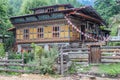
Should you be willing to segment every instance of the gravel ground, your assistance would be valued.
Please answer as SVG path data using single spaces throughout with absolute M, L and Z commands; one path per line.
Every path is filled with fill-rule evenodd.
M 45 75 L 47 76 L 42 75 L 28 74 L 21 74 L 23 75 L 15 76 L 5 76 L 1 75 L 3 76 L 0 75 L 0 80 L 91 80 L 89 78 L 85 76 L 80 78 L 80 77 L 73 76 L 67 77 L 63 77 L 55 78 Z M 102 78 L 96 78 L 96 80 L 120 80 L 120 79 L 116 79 Z

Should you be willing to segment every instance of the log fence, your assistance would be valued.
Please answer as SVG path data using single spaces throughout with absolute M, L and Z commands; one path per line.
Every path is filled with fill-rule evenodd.
M 25 73 L 36 73 L 34 71 L 30 70 L 25 70 L 25 67 L 30 68 L 30 67 L 34 67 L 37 65 L 33 64 L 24 64 L 24 56 L 22 53 L 22 59 L 8 59 L 8 56 L 6 56 L 6 59 L 0 59 L 0 71 L 10 72 L 14 72 Z M 19 69 L 9 68 L 12 66 L 13 66 L 17 68 L 18 67 L 22 67 Z
M 119 63 L 120 61 L 120 46 L 104 46 L 102 47 L 101 48 L 101 62 L 104 63 Z
M 63 55 L 59 57 L 63 57 L 60 60 L 60 62 L 61 66 L 65 66 L 64 65 L 64 55 L 68 55 L 71 61 L 73 61 L 77 63 L 89 63 L 87 64 L 96 63 L 120 63 L 120 46 L 96 46 L 93 45 L 87 48 L 66 48 L 61 49 L 61 54 Z M 12 72 L 29 73 L 29 72 L 31 73 L 35 73 L 35 71 L 30 70 L 26 70 L 23 68 L 28 67 L 36 67 L 36 65 L 34 64 L 24 64 L 24 55 L 22 55 L 22 59 L 10 59 L 6 58 L 5 60 L 0 60 L 0 71 Z M 9 67 L 11 66 L 17 66 L 22 68 L 20 69 L 14 69 Z M 62 70 L 63 70 L 63 67 L 61 67 L 61 69 Z M 61 72 L 63 75 L 63 71 L 62 71 Z

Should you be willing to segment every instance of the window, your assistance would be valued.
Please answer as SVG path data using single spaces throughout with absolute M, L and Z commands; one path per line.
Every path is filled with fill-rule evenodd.
M 38 33 L 38 38 L 43 38 L 44 36 L 44 30 L 42 26 L 40 29 L 39 27 L 37 31 Z
M 53 8 L 49 8 L 48 7 L 47 12 L 53 12 L 55 10 Z
M 17 29 L 16 32 L 16 36 L 17 40 L 19 40 L 23 39 L 23 30 L 21 29 Z
M 24 29 L 24 39 L 29 39 L 29 29 Z
M 54 26 L 53 29 L 53 37 L 59 37 L 60 31 L 59 26 Z

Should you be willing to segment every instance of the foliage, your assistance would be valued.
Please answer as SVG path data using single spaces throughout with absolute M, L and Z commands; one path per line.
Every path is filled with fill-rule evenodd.
M 81 4 L 79 4 L 81 3 L 76 0 L 55 0 L 57 1 L 53 0 L 50 0 L 50 3 L 48 3 L 49 5 L 58 4 L 71 4 L 75 7 L 79 7 L 83 5 Z
M 8 57 L 8 59 L 22 59 L 22 55 L 21 54 L 11 53 L 10 53 Z
M 9 8 L 8 12 L 10 16 L 14 16 L 19 14 L 20 7 L 23 1 L 24 0 L 8 0 L 9 4 Z
M 105 20 L 107 20 L 114 15 L 118 14 L 120 11 L 120 9 L 119 4 L 118 6 L 115 0 L 96 0 L 95 3 L 95 7 L 96 9 Z
M 38 7 L 50 5 L 61 4 L 68 4 L 69 3 L 76 7 L 78 7 L 83 6 L 76 0 L 24 0 L 20 8 L 20 14 L 27 14 L 32 13 L 29 9 L 33 8 L 37 8 Z
M 40 60 L 43 53 L 43 48 L 39 46 L 35 45 L 37 44 L 32 43 L 31 46 L 33 49 L 32 53 L 34 53 L 34 55 L 35 59 L 40 61 L 41 63 L 41 60 Z
M 58 54 L 57 47 L 55 47 L 51 49 L 49 50 L 51 51 L 46 51 L 41 48 L 41 47 L 36 45 L 33 43 L 30 45 L 33 47 L 33 51 L 35 54 L 34 53 L 35 59 L 35 60 L 29 63 L 33 64 L 31 63 L 33 63 L 37 65 L 37 67 L 32 69 L 35 70 L 36 69 L 42 74 L 50 73 L 50 74 L 54 73 L 53 68 L 53 66 L 55 62 L 55 60 L 58 56 Z
M 116 36 L 118 28 L 120 25 L 120 14 L 116 14 L 118 15 L 115 15 L 109 19 L 109 25 L 111 29 L 111 34 L 112 36 Z
M 51 50 L 44 53 L 41 58 L 41 63 L 39 67 L 40 73 L 44 74 L 48 73 L 53 74 L 54 73 L 54 69 L 53 65 L 55 64 L 55 60 L 58 56 L 58 52 L 56 48 L 57 47 L 52 48 Z
M 104 64 L 100 65 L 100 67 L 99 68 L 101 73 L 105 73 L 110 75 L 113 76 L 113 77 L 118 75 L 119 73 L 120 75 L 120 67 L 119 69 L 120 65 L 119 63 L 114 63 L 112 64 Z
M 3 43 L 0 43 L 0 56 L 3 57 L 5 56 L 5 52 L 4 45 Z
M 9 16 L 8 18 L 9 14 L 8 11 L 9 9 L 8 0 L 1 0 L 0 3 L 0 35 L 3 35 L 2 39 L 3 37 L 3 41 L 5 46 L 5 50 L 9 50 L 7 49 L 8 47 L 9 46 L 13 44 L 9 44 L 9 42 L 12 43 L 12 39 L 14 38 L 8 38 L 10 39 L 5 41 L 5 37 L 4 36 L 7 35 L 11 35 L 11 33 L 6 30 L 12 26 L 9 20 Z
M 76 71 L 76 65 L 77 64 L 73 63 L 72 64 L 68 70 L 68 73 L 72 74 L 76 73 L 77 69 Z
M 24 54 L 24 62 L 25 64 L 29 62 L 34 60 L 34 54 L 33 53 L 29 53 L 26 52 L 21 54 Z
M 13 52 L 10 52 L 9 57 L 8 55 L 8 59 L 22 59 L 22 54 L 24 54 L 24 62 L 25 64 L 31 61 L 33 61 L 34 57 L 33 53 L 28 53 L 26 52 L 21 54 L 19 53 L 17 54 Z
M 100 29 L 103 30 L 105 29 L 105 26 L 100 26 Z
M 20 13 L 23 14 L 28 14 L 32 12 L 28 9 L 39 7 L 42 6 L 47 5 L 48 4 L 44 1 L 38 0 L 24 0 L 22 5 L 21 6 L 20 11 L 21 9 Z

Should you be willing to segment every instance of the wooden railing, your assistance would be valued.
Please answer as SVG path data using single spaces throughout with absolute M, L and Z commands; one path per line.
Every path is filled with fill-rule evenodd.
M 30 70 L 26 70 L 25 67 L 30 68 L 30 67 L 34 67 L 37 65 L 33 64 L 24 64 L 24 56 L 22 53 L 22 59 L 8 59 L 8 55 L 7 54 L 6 59 L 0 59 L 0 71 L 10 72 L 14 72 L 25 73 L 30 73 L 28 72 L 32 73 L 36 73 L 34 71 Z M 14 67 L 16 68 L 11 68 L 11 66 Z M 18 69 L 19 66 L 20 69 Z
M 120 46 L 103 46 L 105 47 L 101 47 L 101 62 L 104 63 L 119 63 L 120 61 Z
M 70 59 L 71 60 L 75 62 L 88 62 L 88 56 L 90 55 L 88 55 L 90 52 L 89 48 L 70 48 L 66 49 L 63 49 L 63 54 L 68 54 L 68 55 Z

